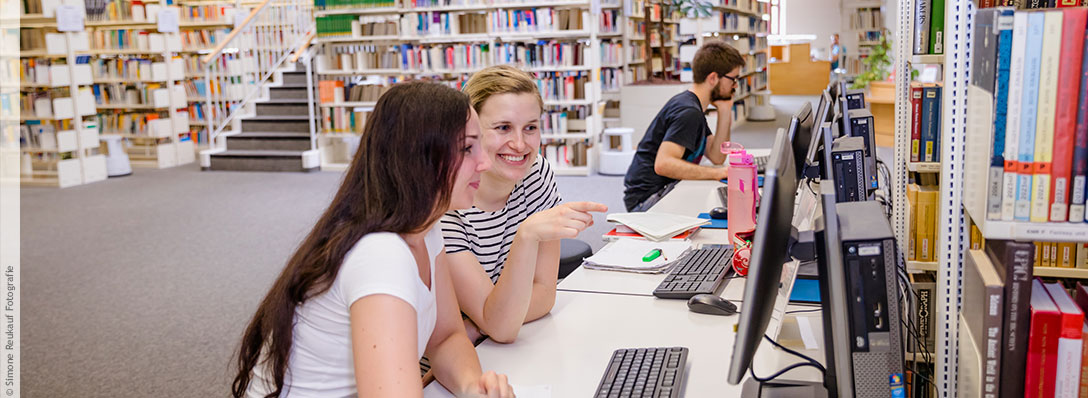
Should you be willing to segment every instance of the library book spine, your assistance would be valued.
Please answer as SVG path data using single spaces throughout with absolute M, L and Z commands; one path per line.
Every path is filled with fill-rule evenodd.
M 1086 179 L 1088 175 L 1088 52 L 1082 48 L 1082 53 L 1078 101 L 1071 168 L 1071 180 L 1069 214 L 1068 221 L 1079 223 L 1085 221 Z M 1081 35 L 1085 45 L 1088 45 L 1088 27 Z
M 1035 222 L 1046 222 L 1049 218 L 1051 175 L 1053 152 L 1058 76 L 1061 54 L 1062 30 L 1063 13 L 1057 10 L 1045 11 L 1044 36 L 1040 72 L 1038 108 L 1037 113 L 1030 221 Z
M 921 131 L 922 156 L 924 162 L 940 162 L 939 149 L 938 145 L 940 132 L 941 86 L 927 86 L 923 88 L 922 122 Z
M 911 136 L 911 149 L 910 158 L 912 162 L 921 162 L 920 152 L 921 134 L 922 112 L 922 105 L 923 87 L 919 84 L 911 84 L 911 105 L 912 113 Z
M 1018 160 L 1019 167 L 1018 174 L 1016 203 L 1014 211 L 1014 220 L 1019 221 L 1029 221 L 1031 210 L 1033 172 L 1038 98 L 1042 52 L 1043 34 L 1045 19 L 1044 13 L 1028 13 L 1028 28 L 1024 61 L 1025 65 L 1023 77 L 1023 89 L 1020 125 L 1020 136 Z
M 1001 220 L 1010 221 L 1014 220 L 1016 197 L 1016 186 L 1019 165 L 1018 158 L 1021 110 L 1023 91 L 1024 58 L 1028 24 L 1028 16 L 1024 13 L 1015 13 L 1010 54 L 1009 85 L 1006 114 L 1007 114 L 1004 159 L 1002 211 Z
M 1007 110 L 1013 22 L 1013 9 L 1002 8 L 995 11 L 994 22 L 994 29 L 996 33 L 996 73 L 994 85 L 995 104 L 994 141 L 988 182 L 989 186 L 988 218 L 992 220 L 1000 220 L 1002 211 L 1002 188 L 1004 168 L 1004 152 L 1007 117 Z
M 1050 222 L 1066 222 L 1068 218 L 1068 207 L 1070 194 L 1072 159 L 1074 144 L 1074 132 L 1076 128 L 1077 103 L 1082 61 L 1085 25 L 1088 20 L 1088 9 L 1082 8 L 1062 9 L 1063 19 L 1062 37 L 1056 105 L 1050 197 Z
M 914 26 L 914 54 L 921 55 L 928 54 L 930 49 L 930 29 L 932 0 L 915 0 Z
M 1004 297 L 1002 347 L 1001 377 L 1000 398 L 1013 397 L 1020 398 L 1024 396 L 1024 379 L 1018 376 L 1025 374 L 1029 332 L 1031 290 L 1033 277 L 1033 264 L 1035 256 L 1035 245 L 1031 243 L 996 240 L 986 242 L 984 250 L 1004 281 Z

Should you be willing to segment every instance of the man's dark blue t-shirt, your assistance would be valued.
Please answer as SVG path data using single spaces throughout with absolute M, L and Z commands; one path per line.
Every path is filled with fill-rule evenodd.
M 624 180 L 625 187 L 624 198 L 625 206 L 630 210 L 675 180 L 657 174 L 654 169 L 658 149 L 663 141 L 673 142 L 685 148 L 683 160 L 698 164 L 704 154 L 707 137 L 712 134 L 697 96 L 692 91 L 685 91 L 671 98 L 659 112 L 649 126 L 638 147 Z

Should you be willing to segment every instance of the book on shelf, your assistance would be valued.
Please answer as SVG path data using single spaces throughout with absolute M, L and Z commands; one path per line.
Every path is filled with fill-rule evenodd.
M 1054 376 L 1054 397 L 1077 397 L 1080 382 L 1081 360 L 1083 344 L 1082 333 L 1084 322 L 1084 313 L 1074 302 L 1062 284 L 1056 282 L 1043 284 L 1061 314 L 1059 326 L 1060 326 L 1055 362 L 1057 367 Z
M 983 396 L 995 396 L 999 393 L 1001 380 L 1000 372 L 1002 359 L 1001 338 L 1004 325 L 1004 285 L 994 263 L 981 251 L 974 250 L 969 252 L 965 259 L 962 293 L 964 298 L 959 321 L 961 325 L 958 392 L 968 397 Z
M 984 248 L 985 255 L 973 255 L 977 262 L 989 262 L 994 266 L 1003 285 L 1002 330 L 999 346 L 1002 360 L 999 365 L 1001 378 L 1000 387 L 1000 397 L 1023 397 L 1024 388 L 1022 375 L 1026 373 L 1026 360 L 1030 317 L 1029 306 L 1033 277 L 1034 245 L 1030 243 L 1010 241 L 991 240 L 987 242 Z
M 1024 381 L 1024 398 L 1034 398 L 1053 397 L 1055 392 L 1055 377 L 1057 370 L 1058 347 L 1060 335 L 1062 313 L 1048 293 L 1042 281 L 1038 278 L 1033 281 L 1031 292 L 1030 309 L 1031 316 L 1029 338 Z M 1015 377 L 1014 374 L 1006 377 Z
M 913 229 L 907 232 L 913 242 L 913 250 L 908 250 L 908 260 L 929 262 L 936 261 L 937 218 L 939 189 L 935 186 L 913 184 L 909 184 L 907 188 L 908 202 L 908 211 L 912 220 Z
M 911 286 L 914 291 L 916 298 L 911 304 L 911 315 L 918 332 L 919 341 L 915 341 L 913 336 L 908 335 L 908 352 L 932 352 L 936 348 L 935 330 L 937 309 L 935 305 L 937 288 L 936 281 L 933 275 L 928 273 L 911 274 L 912 281 Z
M 976 104 L 985 95 L 992 102 L 994 115 L 988 133 L 989 143 L 985 175 L 978 168 L 980 164 L 969 160 L 969 175 L 985 178 L 983 214 L 972 214 L 990 220 L 1044 222 L 1085 222 L 1085 181 L 1088 175 L 1088 90 L 1083 89 L 1088 83 L 1085 66 L 1088 61 L 1085 50 L 1088 27 L 1088 9 L 1079 7 L 1036 11 L 1023 11 L 1010 8 L 983 8 L 978 11 L 981 23 L 975 26 L 975 51 L 972 61 L 972 87 L 982 90 L 970 95 Z M 1007 26 L 990 20 L 1013 13 L 1010 33 L 1002 29 L 986 30 L 990 26 Z

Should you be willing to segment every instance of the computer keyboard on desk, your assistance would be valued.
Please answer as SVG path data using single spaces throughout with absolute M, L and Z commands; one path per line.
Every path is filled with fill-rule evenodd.
M 764 174 L 769 158 L 769 156 L 754 156 L 754 162 L 756 166 L 758 174 Z
M 730 263 L 733 253 L 732 248 L 702 248 L 689 251 L 687 255 L 681 258 L 664 280 L 654 291 L 653 295 L 660 298 L 688 299 L 697 294 L 714 293 L 726 275 L 732 268 Z
M 682 347 L 663 348 L 641 348 L 619 349 L 614 352 L 605 373 L 594 397 L 599 398 L 643 397 L 650 398 L 670 398 L 681 397 L 686 373 L 685 366 L 689 349 Z

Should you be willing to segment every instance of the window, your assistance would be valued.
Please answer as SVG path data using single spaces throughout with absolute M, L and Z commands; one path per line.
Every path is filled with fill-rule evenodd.
M 773 35 L 783 35 L 787 33 L 785 28 L 786 24 L 786 4 L 787 0 L 770 0 L 770 12 L 769 16 L 771 29 L 770 34 Z

